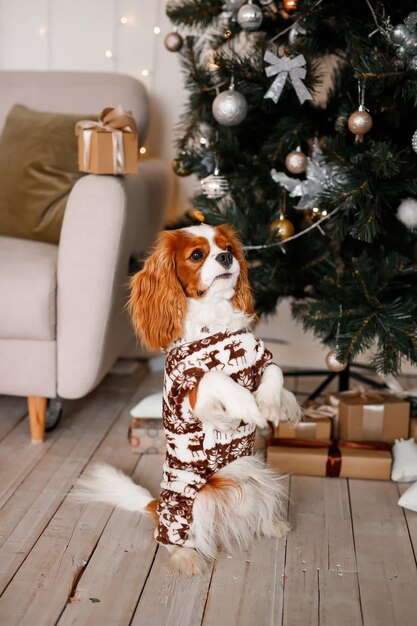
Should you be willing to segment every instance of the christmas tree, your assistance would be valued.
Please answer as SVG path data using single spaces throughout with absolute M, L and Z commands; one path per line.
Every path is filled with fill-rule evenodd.
M 332 349 L 334 371 L 356 358 L 364 349 L 375 347 L 374 367 L 381 373 L 398 373 L 403 357 L 417 364 L 417 130 L 417 14 L 414 1 L 338 0 L 248 0 L 170 0 L 166 12 L 177 29 L 164 40 L 167 48 L 180 54 L 189 99 L 178 129 L 177 151 L 173 166 L 178 175 L 196 174 L 201 181 L 201 192 L 193 200 L 192 220 L 215 224 L 229 222 L 237 228 L 245 245 L 258 314 L 273 312 L 280 298 L 293 297 L 293 315 Z

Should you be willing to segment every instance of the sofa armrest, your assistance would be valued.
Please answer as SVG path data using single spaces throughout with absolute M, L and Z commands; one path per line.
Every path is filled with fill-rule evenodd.
M 57 323 L 57 382 L 58 394 L 64 398 L 82 397 L 97 385 L 129 342 L 131 338 L 131 327 L 125 307 L 127 299 L 128 266 L 131 254 L 147 250 L 152 244 L 156 233 L 161 227 L 166 216 L 170 183 L 167 168 L 162 162 L 155 160 L 141 163 L 137 176 L 124 177 L 102 176 L 86 176 L 77 182 L 69 197 L 60 238 L 58 257 Z

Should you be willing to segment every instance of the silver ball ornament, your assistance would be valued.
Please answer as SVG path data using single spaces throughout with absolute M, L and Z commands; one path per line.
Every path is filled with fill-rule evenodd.
M 403 59 L 405 58 L 407 53 L 405 47 L 401 45 L 396 48 L 396 55 L 399 59 Z
M 200 181 L 202 189 L 202 193 L 211 199 L 218 199 L 223 197 L 229 192 L 229 187 L 227 179 L 215 172 L 214 174 L 208 176 Z
M 417 25 L 417 12 L 411 12 L 404 20 L 404 22 L 407 28 L 411 31 L 415 29 Z
M 410 34 L 409 30 L 405 24 L 397 24 L 399 25 L 395 26 L 391 36 L 393 42 L 401 45 Z
M 412 71 L 417 71 L 417 56 L 414 56 L 411 60 L 409 64 L 409 69 Z
M 258 29 L 262 22 L 263 16 L 261 8 L 251 3 L 243 5 L 239 10 L 237 16 L 237 20 L 242 29 L 249 31 L 254 31 Z
M 347 362 L 340 362 L 337 357 L 338 352 L 336 349 L 330 351 L 326 356 L 326 364 L 329 370 L 333 372 L 340 372 L 347 368 Z
M 183 44 L 183 40 L 182 38 L 178 33 L 174 32 L 169 32 L 166 36 L 164 40 L 164 44 L 166 49 L 171 52 L 178 52 L 181 48 Z
M 289 44 L 294 47 L 301 43 L 300 42 L 301 38 L 307 34 L 307 32 L 305 28 L 298 24 L 298 25 L 293 26 L 290 31 L 288 37 Z
M 307 156 L 302 152 L 300 148 L 295 149 L 297 150 L 291 152 L 286 156 L 285 161 L 285 165 L 288 171 L 294 174 L 299 174 L 305 172 L 308 162 Z
M 404 42 L 403 45 L 405 49 L 407 55 L 413 56 L 417 54 L 417 36 L 413 34 L 414 35 L 410 35 Z
M 233 126 L 237 125 L 243 121 L 247 115 L 248 105 L 246 99 L 242 94 L 235 90 L 231 85 L 229 89 L 217 95 L 212 104 L 212 112 L 214 117 L 218 123 L 224 126 Z
M 417 130 L 416 130 L 413 135 L 412 138 L 412 146 L 413 150 L 417 153 Z
M 226 9 L 230 11 L 236 12 L 237 11 L 245 4 L 246 0 L 226 0 Z

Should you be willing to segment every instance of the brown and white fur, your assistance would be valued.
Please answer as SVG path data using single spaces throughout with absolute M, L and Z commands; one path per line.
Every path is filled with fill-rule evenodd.
M 237 331 L 250 325 L 254 319 L 253 302 L 242 248 L 233 229 L 225 225 L 214 227 L 202 225 L 162 233 L 143 270 L 134 276 L 131 285 L 130 311 L 137 333 L 149 349 L 167 348 L 180 337 L 189 342 L 223 331 Z M 214 559 L 219 545 L 228 550 L 247 545 L 255 535 L 282 537 L 290 528 L 283 519 L 285 494 L 279 475 L 255 455 L 239 458 L 216 472 L 197 493 L 193 507 L 193 520 L 188 539 L 183 546 L 166 545 L 171 552 L 171 566 L 188 575 L 201 572 L 206 559 Z M 258 389 L 254 394 L 218 370 L 206 373 L 193 394 L 194 415 L 202 422 L 211 424 L 216 430 L 227 431 L 242 421 L 262 427 L 272 420 L 276 425 L 282 415 L 294 422 L 300 418 L 300 409 L 293 395 L 283 387 L 283 376 L 280 368 L 272 363 L 265 371 Z M 107 502 L 129 510 L 141 511 L 157 519 L 156 501 L 148 491 L 114 468 L 102 464 L 96 467 L 76 484 L 75 495 L 79 500 Z

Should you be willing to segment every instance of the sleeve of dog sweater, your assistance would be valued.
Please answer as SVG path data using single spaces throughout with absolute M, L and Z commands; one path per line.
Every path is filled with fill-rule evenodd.
M 163 469 L 162 488 L 158 505 L 159 521 L 155 536 L 157 541 L 164 544 L 183 545 L 187 538 L 192 520 L 193 503 L 198 490 L 208 481 L 208 465 L 204 442 L 204 434 L 201 422 L 193 416 L 190 400 L 190 394 L 196 387 L 208 369 L 194 354 L 186 354 L 178 348 L 168 355 L 165 372 L 163 408 L 163 417 L 167 451 Z

